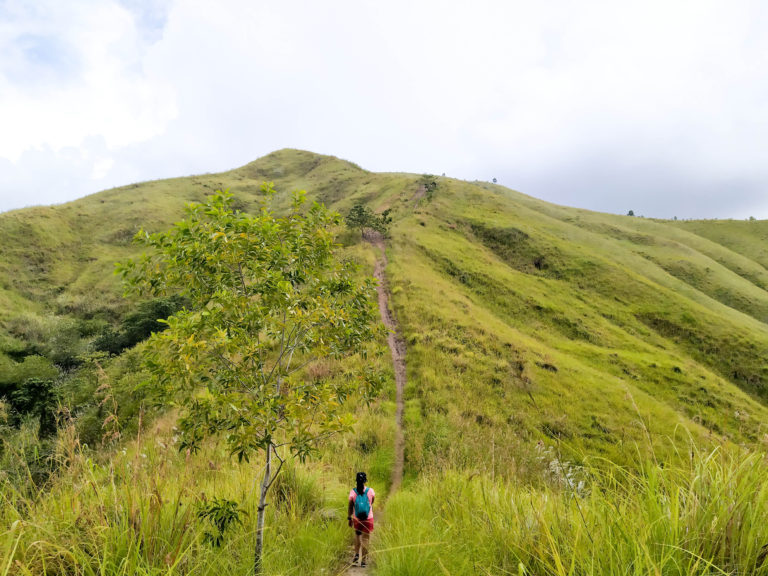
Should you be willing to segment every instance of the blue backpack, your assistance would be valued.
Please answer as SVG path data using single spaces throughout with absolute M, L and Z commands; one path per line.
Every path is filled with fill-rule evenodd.
M 367 495 L 369 489 L 367 486 L 361 495 L 355 489 L 356 495 L 354 506 L 354 512 L 357 519 L 362 520 L 366 520 L 368 517 L 371 509 L 370 502 Z

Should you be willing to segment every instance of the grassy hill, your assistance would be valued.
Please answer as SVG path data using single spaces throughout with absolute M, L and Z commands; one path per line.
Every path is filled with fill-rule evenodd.
M 401 502 L 425 489 L 424 479 L 455 473 L 536 486 L 554 462 L 590 466 L 603 460 L 636 468 L 648 457 L 664 462 L 686 461 L 689 440 L 700 450 L 764 450 L 768 444 L 768 221 L 665 221 L 604 214 L 553 205 L 497 185 L 438 177 L 436 190 L 426 195 L 422 175 L 371 173 L 341 159 L 284 149 L 230 172 L 129 185 L 59 206 L 31 208 L 0 214 L 0 368 L 10 373 L 30 357 L 42 354 L 64 369 L 68 399 L 96 423 L 104 419 L 91 394 L 100 383 L 94 366 L 78 362 L 105 328 L 117 326 L 138 304 L 123 298 L 112 264 L 137 252 L 130 240 L 139 228 L 160 231 L 182 216 L 184 203 L 199 201 L 216 189 L 230 189 L 245 212 L 258 206 L 262 181 L 274 181 L 280 205 L 296 187 L 343 214 L 359 201 L 379 212 L 390 207 L 394 220 L 387 246 L 392 306 L 407 344 L 406 435 L 406 483 Z M 129 389 L 139 381 L 135 350 L 103 362 L 115 386 L 124 390 L 120 404 L 131 405 Z M 338 440 L 345 449 L 360 450 L 360 462 L 385 468 L 391 449 L 391 430 L 383 424 L 373 452 L 351 439 Z M 376 252 L 349 230 L 339 236 L 345 250 L 371 273 Z M 343 482 L 347 461 L 335 462 L 331 448 L 323 461 L 335 483 Z M 383 423 L 393 411 L 391 387 L 372 417 Z
M 181 217 L 185 202 L 199 201 L 215 189 L 231 189 L 244 211 L 255 207 L 263 180 L 273 181 L 284 194 L 297 187 L 344 214 L 358 200 L 378 210 L 393 207 L 396 221 L 389 246 L 395 308 L 409 342 L 410 424 L 419 429 L 422 412 L 442 421 L 449 430 L 494 428 L 500 435 L 570 439 L 576 446 L 617 455 L 622 441 L 637 438 L 638 406 L 655 434 L 672 435 L 680 423 L 698 437 L 726 436 L 738 442 L 756 442 L 768 398 L 768 248 L 768 222 L 672 222 L 602 214 L 552 205 L 499 186 L 441 178 L 432 200 L 418 198 L 420 175 L 369 173 L 346 161 L 286 149 L 230 172 L 138 184 L 104 192 L 64 205 L 1 213 L 0 305 L 3 351 L 19 360 L 54 331 L 56 321 L 77 320 L 86 339 L 106 323 L 114 323 L 131 309 L 112 270 L 115 261 L 136 253 L 130 239 L 140 227 L 158 231 Z M 412 452 L 429 461 L 419 445 Z

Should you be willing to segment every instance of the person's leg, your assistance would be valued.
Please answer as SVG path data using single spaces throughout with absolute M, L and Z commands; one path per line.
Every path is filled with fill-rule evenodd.
M 359 530 L 356 530 L 355 535 L 355 548 L 354 546 L 355 555 L 353 561 L 353 563 L 359 560 L 360 557 L 362 540 L 361 533 Z
M 361 551 L 361 563 L 367 563 L 368 551 L 369 550 L 370 534 L 369 532 L 364 532 L 361 536 L 361 541 L 362 539 L 361 546 L 362 550 Z

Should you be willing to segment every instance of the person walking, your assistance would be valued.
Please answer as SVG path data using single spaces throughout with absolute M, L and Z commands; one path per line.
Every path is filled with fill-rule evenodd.
M 348 515 L 348 523 L 355 531 L 355 553 L 352 563 L 362 567 L 366 566 L 369 548 L 370 536 L 374 529 L 373 505 L 375 498 L 375 491 L 366 485 L 367 477 L 365 472 L 357 472 L 356 477 L 356 487 L 349 492 Z

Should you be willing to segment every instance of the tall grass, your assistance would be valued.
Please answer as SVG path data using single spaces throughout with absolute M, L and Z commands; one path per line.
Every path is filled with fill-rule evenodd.
M 647 460 L 635 471 L 607 463 L 582 471 L 587 482 L 579 486 L 571 481 L 536 488 L 453 472 L 425 479 L 396 495 L 388 504 L 387 519 L 375 557 L 379 575 L 438 574 L 528 574 L 566 576 L 585 574 L 653 574 L 676 575 L 731 574 L 768 574 L 768 484 L 765 480 L 768 470 L 763 455 L 756 453 L 724 452 L 720 450 L 704 453 L 693 450 L 686 463 L 670 467 Z
M 0 575 L 74 575 L 81 576 L 187 574 L 219 576 L 223 574 L 248 574 L 252 570 L 257 500 L 252 487 L 259 472 L 259 463 L 239 465 L 231 462 L 218 444 L 212 442 L 198 455 L 178 453 L 170 414 L 108 458 L 81 449 L 75 434 L 61 433 L 55 455 L 61 464 L 44 491 L 33 495 L 16 490 L 9 479 L 0 479 Z M 337 438 L 315 462 L 304 465 L 291 461 L 280 476 L 269 497 L 264 568 L 266 574 L 326 574 L 339 572 L 352 536 L 346 522 L 346 496 L 357 468 L 375 470 L 381 461 L 388 467 L 393 435 L 375 406 L 366 416 L 377 432 L 366 435 L 367 453 L 360 448 L 361 433 Z M 212 546 L 204 534 L 211 528 L 198 514 L 201 504 L 214 498 L 234 499 L 244 512 L 239 523 L 226 533 L 221 547 Z

